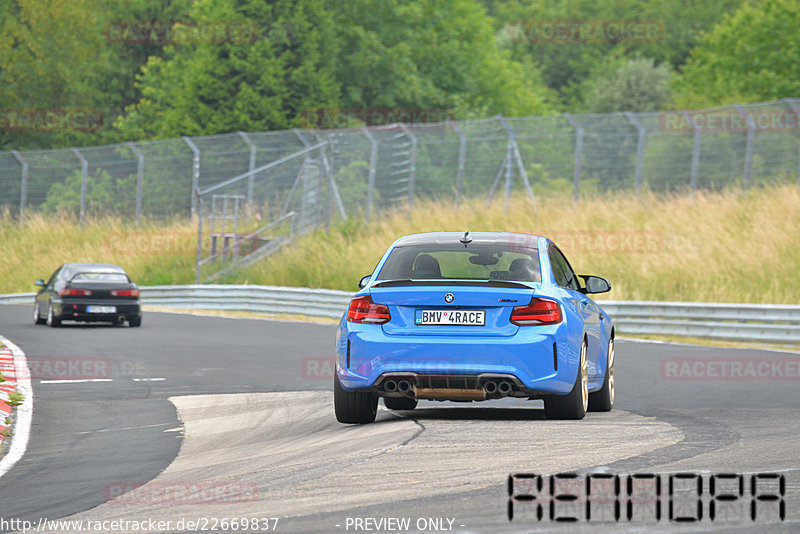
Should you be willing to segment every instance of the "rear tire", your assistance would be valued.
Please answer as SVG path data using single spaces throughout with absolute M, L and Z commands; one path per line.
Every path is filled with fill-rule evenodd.
M 579 368 L 576 374 L 576 379 L 572 391 L 566 395 L 555 395 L 545 398 L 545 414 L 548 419 L 566 419 L 575 420 L 584 418 L 588 405 L 588 372 L 587 349 L 586 341 L 584 340 L 581 346 L 579 362 Z
M 415 399 L 407 397 L 384 397 L 384 403 L 387 408 L 393 410 L 414 410 L 419 402 Z
M 615 387 L 614 366 L 615 360 L 614 341 L 613 337 L 609 339 L 607 362 L 607 368 L 603 384 L 600 390 L 589 395 L 589 411 L 598 412 L 605 412 L 610 411 L 613 407 L 615 396 Z
M 344 390 L 340 383 L 337 374 L 334 378 L 334 404 L 336 417 L 339 422 L 350 424 L 362 424 L 371 423 L 375 420 L 377 411 L 378 397 L 370 392 L 351 392 Z
M 39 312 L 39 304 L 37 300 L 34 305 L 33 318 L 34 324 L 37 325 L 41 325 L 46 323 L 46 319 L 42 318 Z
M 61 318 L 54 316 L 52 302 L 48 307 L 48 315 L 46 320 L 46 324 L 50 327 L 59 327 L 61 324 Z
M 132 327 L 139 327 L 141 326 L 142 318 L 140 317 L 136 317 L 134 318 L 130 318 L 129 321 L 129 326 Z

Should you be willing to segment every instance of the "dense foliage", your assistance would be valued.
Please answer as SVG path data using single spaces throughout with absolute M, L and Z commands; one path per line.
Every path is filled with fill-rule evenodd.
M 636 111 L 678 106 L 690 107 L 798 96 L 800 85 L 800 0 L 365 0 L 0 0 L 0 150 L 90 145 L 118 141 L 311 126 L 320 112 L 353 114 L 357 123 L 363 110 L 435 110 L 431 116 L 457 118 L 573 112 Z M 559 24 L 566 34 L 547 33 Z

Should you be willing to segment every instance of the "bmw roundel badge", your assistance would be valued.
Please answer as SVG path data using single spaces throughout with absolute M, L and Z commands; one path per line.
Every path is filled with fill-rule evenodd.
M 445 302 L 448 303 L 452 303 L 454 300 L 454 295 L 451 293 L 446 293 L 444 297 Z

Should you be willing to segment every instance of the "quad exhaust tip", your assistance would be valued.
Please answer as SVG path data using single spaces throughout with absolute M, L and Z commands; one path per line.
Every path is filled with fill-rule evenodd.
M 507 396 L 511 393 L 513 389 L 513 385 L 509 381 L 503 380 L 495 381 L 491 380 L 486 382 L 484 386 L 484 390 L 488 396 L 498 395 L 502 397 Z
M 385 391 L 389 392 L 393 392 L 397 391 L 398 387 L 397 383 L 393 380 L 387 380 L 384 386 Z

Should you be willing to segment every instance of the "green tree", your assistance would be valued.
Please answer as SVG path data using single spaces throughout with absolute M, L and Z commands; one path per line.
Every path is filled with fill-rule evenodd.
M 681 107 L 691 106 L 695 107 L 770 100 L 798 96 L 800 89 L 800 0 L 765 0 L 757 5 L 745 4 L 732 16 L 727 17 L 711 31 L 705 35 L 699 44 L 692 52 L 690 59 L 682 70 L 682 77 L 675 81 L 675 90 L 680 96 L 678 102 Z
M 652 58 L 657 64 L 670 64 L 674 70 L 681 66 L 704 30 L 710 29 L 727 13 L 732 13 L 743 0 L 698 0 L 691 2 L 678 0 L 484 0 L 494 18 L 501 46 L 511 52 L 513 58 L 522 61 L 525 57 L 541 70 L 545 84 L 557 92 L 563 105 L 571 110 L 579 109 L 582 103 L 583 89 L 582 84 L 591 77 L 597 66 L 605 63 L 610 56 L 632 59 L 639 56 Z M 548 21 L 605 21 L 609 22 L 638 21 L 658 24 L 658 31 L 639 37 L 617 39 L 567 40 L 548 40 L 531 33 L 532 25 Z
M 339 94 L 334 72 L 337 51 L 333 17 L 324 8 L 322 0 L 278 0 L 272 3 L 261 0 L 200 0 L 193 5 L 189 19 L 197 26 L 186 28 L 187 43 L 167 47 L 166 58 L 151 57 L 138 79 L 143 97 L 116 123 L 123 136 L 130 139 L 175 137 L 181 135 L 199 135 L 240 130 L 271 130 L 291 127 L 296 116 L 303 110 L 337 106 Z M 253 39 L 241 36 L 218 42 L 202 35 L 203 28 L 221 22 L 254 28 Z
M 336 0 L 334 4 L 342 47 L 338 72 L 345 106 L 353 108 L 376 108 L 387 107 L 452 110 L 457 118 L 485 117 L 493 114 L 520 115 L 544 114 L 553 111 L 552 94 L 544 87 L 540 73 L 531 61 L 513 61 L 510 52 L 498 48 L 491 19 L 480 4 L 471 0 L 419 0 L 396 2 L 377 2 L 373 0 Z
M 671 70 L 668 64 L 656 65 L 652 59 L 644 58 L 627 59 L 614 68 L 595 74 L 587 85 L 584 101 L 586 111 L 596 113 L 609 113 L 625 111 L 644 112 L 660 111 L 667 108 L 671 99 L 670 83 Z
M 58 110 L 58 115 L 67 110 L 92 109 L 96 107 L 98 93 L 94 87 L 97 61 L 103 62 L 105 57 L 101 35 L 94 31 L 98 26 L 98 18 L 92 0 L 0 0 L 0 108 L 4 113 L 4 127 L 0 127 L 0 148 L 32 148 L 80 144 L 95 136 L 90 132 L 82 132 L 80 127 L 70 123 L 49 127 L 41 123 L 7 124 L 19 111 L 42 118 L 47 111 Z

